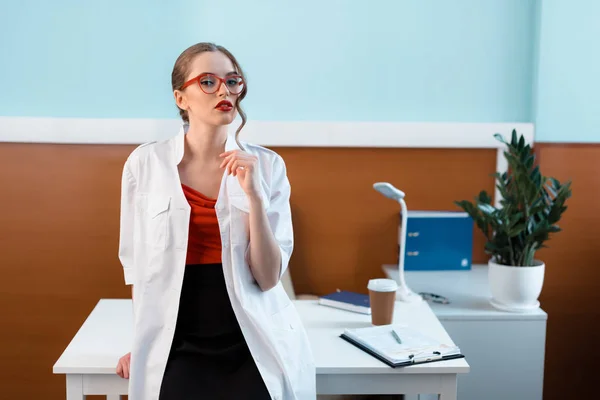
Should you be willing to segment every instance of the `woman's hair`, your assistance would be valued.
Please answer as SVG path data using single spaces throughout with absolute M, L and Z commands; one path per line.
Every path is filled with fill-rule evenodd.
M 246 123 L 247 118 L 245 113 L 240 106 L 241 101 L 246 97 L 247 90 L 246 78 L 236 58 L 224 47 L 212 43 L 202 42 L 191 46 L 182 52 L 175 62 L 173 69 L 171 78 L 173 91 L 180 90 L 189 74 L 192 61 L 198 55 L 205 52 L 214 52 L 218 51 L 226 55 L 231 61 L 235 70 L 244 80 L 244 87 L 242 91 L 239 95 L 236 104 L 236 109 L 241 117 L 242 121 L 235 134 L 235 139 L 239 147 L 244 149 L 238 139 L 239 133 Z M 189 123 L 189 117 L 187 111 L 179 108 L 179 113 L 182 119 L 185 123 Z

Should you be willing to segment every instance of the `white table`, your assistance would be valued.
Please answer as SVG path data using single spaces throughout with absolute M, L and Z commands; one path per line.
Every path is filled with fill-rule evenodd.
M 317 375 L 317 393 L 322 394 L 400 394 L 439 393 L 442 400 L 457 400 L 457 375 L 469 372 L 469 366 L 464 358 L 395 369 L 390 367 L 338 337 L 344 329 L 370 326 L 370 316 L 318 305 L 315 300 L 295 300 L 295 304 L 306 327 L 315 358 Z M 116 375 L 115 370 L 118 359 L 129 351 L 132 339 L 132 300 L 120 299 L 101 299 L 55 364 L 53 370 L 54 374 L 66 374 L 67 400 L 81 400 L 92 394 L 107 395 L 107 399 L 114 400 L 127 393 L 128 381 Z M 452 343 L 450 338 L 427 304 L 410 305 L 396 303 L 394 322 L 402 322 L 425 332 L 436 339 Z
M 447 305 L 432 303 L 431 308 L 454 341 L 468 358 L 471 369 L 470 374 L 459 376 L 458 397 L 462 400 L 505 400 L 542 400 L 543 389 L 546 327 L 548 315 L 540 308 L 526 313 L 513 313 L 495 309 L 489 302 L 491 295 L 488 283 L 488 265 L 474 265 L 470 271 L 407 271 L 404 276 L 408 285 L 414 292 L 431 292 L 448 297 L 452 303 Z M 398 274 L 397 265 L 384 265 L 383 269 L 387 276 L 397 280 Z

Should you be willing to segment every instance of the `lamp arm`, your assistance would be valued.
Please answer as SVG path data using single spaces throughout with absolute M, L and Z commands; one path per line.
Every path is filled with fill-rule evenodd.
M 404 274 L 404 270 L 406 247 L 407 225 L 407 207 L 405 202 L 402 197 L 399 201 L 401 208 L 401 214 L 402 222 L 400 239 L 399 254 L 399 275 L 398 284 L 402 287 L 406 287 L 406 284 Z
M 403 198 L 400 198 L 399 201 L 401 208 L 402 223 L 400 239 L 399 254 L 398 277 L 398 284 L 399 288 L 397 292 L 397 297 L 400 301 L 411 302 L 418 302 L 423 300 L 421 296 L 410 290 L 406 283 L 404 273 L 404 268 L 406 248 L 407 226 L 407 207 Z

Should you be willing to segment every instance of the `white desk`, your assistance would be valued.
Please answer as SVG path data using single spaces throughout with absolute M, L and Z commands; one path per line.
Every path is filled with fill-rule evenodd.
M 525 313 L 513 313 L 497 310 L 488 303 L 491 296 L 487 279 L 488 265 L 474 265 L 471 271 L 405 271 L 405 278 L 409 287 L 416 292 L 432 292 L 450 298 L 451 304 L 445 305 L 432 303 L 431 308 L 452 338 L 467 357 L 472 368 L 470 373 L 459 377 L 458 398 L 462 400 L 542 400 L 547 314 L 540 309 Z M 398 277 L 397 265 L 384 265 L 383 269 L 387 276 L 393 279 Z
M 315 300 L 295 300 L 295 304 L 306 327 L 315 357 L 317 378 L 317 393 L 322 394 L 394 394 L 439 393 L 442 400 L 457 400 L 457 374 L 469 373 L 469 366 L 465 359 L 458 359 L 393 369 L 338 337 L 347 328 L 370 326 L 370 316 L 359 314 L 318 305 Z M 118 359 L 129 351 L 132 338 L 132 311 L 131 300 L 117 299 L 101 299 L 55 364 L 53 370 L 54 374 L 66 374 L 67 400 L 81 400 L 92 394 L 107 395 L 107 399 L 114 400 L 127 393 L 128 381 L 116 375 L 115 370 Z M 424 331 L 436 339 L 451 342 L 450 338 L 427 304 L 412 306 L 396 303 L 395 322 L 402 322 Z

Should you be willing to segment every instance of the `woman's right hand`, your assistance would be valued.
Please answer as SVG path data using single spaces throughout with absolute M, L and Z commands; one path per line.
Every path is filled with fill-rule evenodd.
M 127 354 L 120 358 L 116 369 L 116 373 L 121 377 L 129 380 L 131 353 L 127 353 Z

